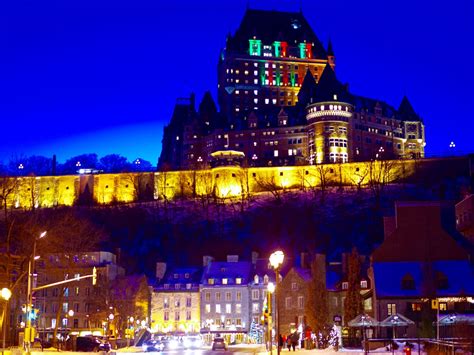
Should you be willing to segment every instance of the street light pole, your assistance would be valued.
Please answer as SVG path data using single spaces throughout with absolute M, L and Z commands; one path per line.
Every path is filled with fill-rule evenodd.
M 8 313 L 7 313 L 9 309 L 9 300 L 12 294 L 10 289 L 6 288 L 2 288 L 1 293 L 1 297 L 5 302 L 5 308 L 3 312 L 2 331 L 2 344 L 3 354 L 5 353 L 6 339 L 6 321 Z
M 28 267 L 27 295 L 26 316 L 26 325 L 24 335 L 24 343 L 26 350 L 27 354 L 30 354 L 31 343 L 32 337 L 34 340 L 34 334 L 32 330 L 31 313 L 33 309 L 32 294 L 32 278 L 34 270 L 34 265 L 36 258 L 36 244 L 38 240 L 46 236 L 47 232 L 43 231 L 39 236 L 34 239 L 33 247 L 33 251 L 32 255 L 29 260 Z
M 284 260 L 284 254 L 280 249 L 271 254 L 270 259 L 270 265 L 274 268 L 276 276 L 275 297 L 275 319 L 276 327 L 277 349 L 277 355 L 280 355 L 280 348 L 279 344 L 280 336 L 280 330 L 279 307 L 279 286 L 280 282 L 279 277 L 280 268 Z

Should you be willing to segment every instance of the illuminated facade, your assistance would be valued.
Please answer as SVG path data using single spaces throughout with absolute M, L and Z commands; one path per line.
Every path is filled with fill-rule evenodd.
M 348 86 L 340 83 L 335 74 L 335 57 L 331 43 L 325 49 L 302 14 L 248 9 L 235 35 L 229 35 L 218 61 L 218 97 L 219 111 L 208 91 L 196 111 L 194 95 L 189 99 L 179 99 L 169 124 L 164 130 L 162 151 L 159 162 L 159 170 L 197 169 L 211 165 L 213 152 L 227 149 L 241 151 L 245 154 L 244 165 L 256 166 L 310 165 L 324 163 L 363 161 L 374 159 L 413 158 L 424 158 L 425 135 L 424 125 L 405 96 L 398 109 L 380 100 L 370 99 L 349 92 Z
M 205 339 L 209 342 L 215 334 L 220 334 L 225 337 L 228 342 L 235 342 L 239 343 L 245 341 L 249 330 L 251 320 L 250 305 L 250 298 L 249 283 L 253 266 L 252 262 L 242 261 L 238 261 L 238 256 L 228 256 L 226 262 L 218 262 L 212 261 L 207 264 L 204 269 L 200 286 L 201 302 L 201 332 L 210 336 Z M 259 308 L 261 305 L 261 300 L 259 296 L 255 303 Z
M 70 328 L 74 332 L 83 334 L 93 332 L 97 334 L 105 334 L 111 327 L 106 323 L 108 314 L 115 311 L 108 308 L 108 304 L 113 304 L 104 291 L 110 287 L 109 282 L 114 281 L 124 275 L 124 269 L 117 265 L 115 255 L 109 252 L 88 252 L 75 255 L 51 254 L 45 255 L 44 259 L 39 259 L 36 263 L 38 274 L 34 281 L 35 285 L 39 286 L 91 274 L 94 266 L 97 270 L 97 286 L 92 285 L 91 279 L 85 279 L 59 286 L 43 289 L 34 293 L 34 308 L 39 310 L 36 327 L 43 332 L 56 328 Z
M 152 294 L 151 317 L 151 328 L 153 332 L 162 333 L 199 333 L 200 329 L 200 302 L 199 285 L 201 273 L 200 269 L 196 268 L 177 268 L 169 271 L 154 289 Z

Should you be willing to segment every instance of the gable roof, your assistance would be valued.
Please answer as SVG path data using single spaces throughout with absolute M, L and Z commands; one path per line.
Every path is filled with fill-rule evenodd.
M 209 279 L 214 279 L 214 285 L 220 285 L 223 278 L 228 279 L 228 285 L 236 285 L 235 278 L 242 278 L 240 285 L 248 285 L 251 275 L 252 267 L 252 263 L 247 261 L 229 262 L 219 262 L 211 261 L 204 270 L 201 281 L 201 283 L 205 285 L 209 285 Z
M 372 254 L 372 261 L 377 262 L 408 261 L 421 261 L 426 262 L 431 261 L 454 260 L 467 260 L 468 256 L 468 252 L 457 243 L 456 241 L 443 227 L 441 219 L 441 204 L 436 202 L 396 202 L 396 228 Z

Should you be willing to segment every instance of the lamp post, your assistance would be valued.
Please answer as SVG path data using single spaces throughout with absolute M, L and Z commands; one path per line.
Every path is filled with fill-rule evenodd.
M 275 285 L 271 282 L 269 282 L 267 288 L 267 300 L 268 320 L 268 332 L 269 346 L 270 354 L 274 354 L 272 352 L 272 296 L 275 291 Z M 278 339 L 277 348 L 279 345 L 279 337 L 278 335 Z
M 32 337 L 34 340 L 34 335 L 32 331 L 31 317 L 31 313 L 33 309 L 32 293 L 32 274 L 34 271 L 34 265 L 35 261 L 38 257 L 36 255 L 36 244 L 38 240 L 44 238 L 48 232 L 44 231 L 39 236 L 34 239 L 33 248 L 33 252 L 28 264 L 28 273 L 27 292 L 26 321 L 25 333 L 24 336 L 26 340 L 24 342 L 27 354 L 31 353 L 30 352 L 31 343 Z
M 9 303 L 9 298 L 10 300 L 12 294 L 10 289 L 6 288 L 2 288 L 0 293 L 1 297 L 5 302 L 5 308 L 3 312 L 2 333 L 2 345 L 3 353 L 5 352 L 6 340 L 6 322 L 7 314 Z
M 276 276 L 275 297 L 276 295 L 275 302 L 275 314 L 276 332 L 276 336 L 278 340 L 277 345 L 277 355 L 280 355 L 279 336 L 280 338 L 279 315 L 279 282 L 280 284 L 279 275 L 280 268 L 284 260 L 284 253 L 280 250 L 279 250 L 272 253 L 269 259 L 270 263 L 272 267 L 275 271 Z

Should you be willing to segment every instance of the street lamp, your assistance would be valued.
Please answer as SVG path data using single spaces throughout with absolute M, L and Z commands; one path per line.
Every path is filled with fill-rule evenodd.
M 279 250 L 272 253 L 269 259 L 270 264 L 275 271 L 276 276 L 275 297 L 276 295 L 275 302 L 275 312 L 276 332 L 277 340 L 278 338 L 277 353 L 278 355 L 280 354 L 279 337 L 280 337 L 279 316 L 279 288 L 279 274 L 280 268 L 284 260 L 284 253 L 280 250 Z
M 34 333 L 32 332 L 31 317 L 31 313 L 33 309 L 32 293 L 32 279 L 34 268 L 34 264 L 37 259 L 36 252 L 36 244 L 38 240 L 44 238 L 48 232 L 44 231 L 39 236 L 34 239 L 33 248 L 33 252 L 28 264 L 28 272 L 27 293 L 26 320 L 25 335 L 24 333 L 25 341 L 25 345 L 27 354 L 31 353 L 30 352 L 31 342 L 34 337 Z
M 9 305 L 9 300 L 11 297 L 12 293 L 10 289 L 6 288 L 2 288 L 0 294 L 1 298 L 5 301 L 5 308 L 3 313 L 2 334 L 2 345 L 3 353 L 5 352 L 6 334 L 6 325 L 7 313 Z

